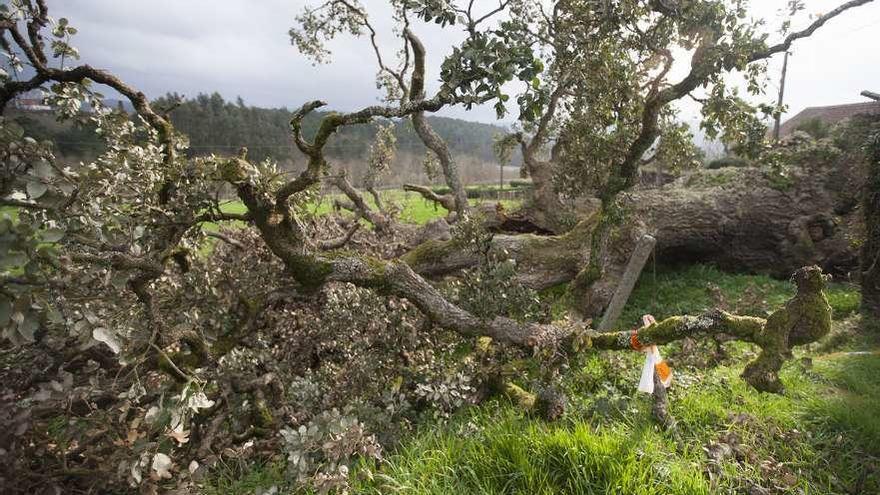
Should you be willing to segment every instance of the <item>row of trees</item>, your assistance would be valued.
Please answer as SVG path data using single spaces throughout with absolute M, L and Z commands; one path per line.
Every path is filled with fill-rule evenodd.
M 249 106 L 239 97 L 236 102 L 227 102 L 217 93 L 198 95 L 190 100 L 176 94 L 169 94 L 153 102 L 157 108 L 174 108 L 169 113 L 170 121 L 190 139 L 191 153 L 206 155 L 213 153 L 224 155 L 234 154 L 240 147 L 247 147 L 253 160 L 260 161 L 268 158 L 281 163 L 293 163 L 302 159 L 290 136 L 290 121 L 293 113 L 286 109 L 267 109 Z M 506 131 L 502 127 L 441 117 L 431 117 L 432 124 L 457 153 L 478 158 L 487 162 L 496 162 L 491 146 L 495 136 Z M 370 145 L 381 123 L 349 127 L 340 132 L 327 147 L 327 154 L 337 160 L 344 161 L 363 160 L 369 153 Z M 427 150 L 415 134 L 414 128 L 405 121 L 394 124 L 398 150 L 423 156 Z M 317 112 L 303 120 L 304 134 L 313 135 L 326 112 Z
M 218 93 L 200 94 L 190 100 L 174 92 L 150 102 L 156 108 L 168 110 L 170 121 L 191 141 L 188 148 L 191 155 L 233 154 L 242 147 L 247 147 L 255 161 L 269 159 L 290 167 L 303 158 L 296 148 L 290 136 L 290 121 L 293 112 L 284 108 L 272 109 L 249 106 L 239 97 L 235 103 L 226 101 Z M 85 157 L 92 158 L 100 154 L 102 143 L 91 122 L 86 119 L 76 122 L 56 122 L 52 114 L 40 112 L 13 111 L 8 115 L 31 135 L 38 139 L 52 141 L 60 155 L 73 158 Z M 493 143 L 497 136 L 506 132 L 504 127 L 448 118 L 432 116 L 429 120 L 456 153 L 489 163 L 498 163 L 493 150 Z M 346 128 L 328 146 L 327 155 L 343 162 L 361 161 L 369 154 L 369 149 L 379 125 L 370 124 Z M 422 158 L 427 150 L 407 121 L 395 122 L 397 145 L 399 151 Z M 313 134 L 325 112 L 316 112 L 304 121 L 304 133 Z

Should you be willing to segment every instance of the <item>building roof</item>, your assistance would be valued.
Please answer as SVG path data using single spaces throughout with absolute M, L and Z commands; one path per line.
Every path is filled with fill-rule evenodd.
M 806 108 L 794 116 L 783 123 L 780 128 L 780 136 L 785 136 L 793 132 L 797 127 L 806 122 L 816 118 L 828 124 L 834 124 L 840 121 L 858 114 L 880 114 L 880 101 L 872 101 L 860 103 Z

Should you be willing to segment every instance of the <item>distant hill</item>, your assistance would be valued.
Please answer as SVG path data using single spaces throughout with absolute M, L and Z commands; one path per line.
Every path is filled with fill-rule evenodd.
M 48 140 L 54 143 L 56 154 L 71 161 L 88 160 L 94 158 L 103 148 L 103 144 L 97 137 L 94 125 L 68 122 L 58 122 L 53 111 L 29 111 L 13 108 L 8 108 L 4 115 L 16 122 L 24 129 L 27 135 L 42 141 Z
M 217 92 L 210 95 L 205 94 L 186 100 L 170 113 L 172 121 L 177 128 L 190 137 L 192 151 L 197 154 L 231 154 L 244 145 L 249 149 L 249 157 L 255 159 L 272 158 L 282 163 L 295 161 L 300 157 L 292 139 L 289 124 L 292 114 L 288 109 L 270 109 L 247 106 L 240 98 L 235 103 L 226 101 Z M 507 131 L 504 127 L 436 116 L 429 116 L 428 120 L 434 128 L 448 143 L 454 154 L 466 156 L 489 163 L 498 164 L 491 147 L 494 137 Z M 344 160 L 362 160 L 367 157 L 378 123 L 345 127 L 332 138 L 326 149 L 327 156 Z M 399 151 L 422 156 L 426 151 L 407 118 L 395 122 Z M 304 134 L 308 137 L 313 135 L 326 112 L 314 112 L 305 119 L 303 125 Z M 155 101 L 158 107 L 168 107 L 176 95 L 168 95 Z
M 289 124 L 293 111 L 284 108 L 270 109 L 247 106 L 240 98 L 235 102 L 227 102 L 217 93 L 200 95 L 184 101 L 169 113 L 176 128 L 190 138 L 190 153 L 195 156 L 213 154 L 230 155 L 247 146 L 249 158 L 257 162 L 270 157 L 286 169 L 300 169 L 306 161 L 293 142 Z M 428 120 L 439 135 L 447 141 L 460 166 L 463 180 L 467 182 L 495 180 L 499 175 L 498 162 L 491 149 L 495 136 L 506 132 L 505 128 L 494 125 L 428 115 Z M 54 141 L 59 155 L 72 161 L 88 160 L 101 151 L 102 145 L 90 124 L 58 123 L 51 112 L 33 112 L 13 109 L 7 113 L 25 128 L 28 134 L 38 139 Z M 345 168 L 357 179 L 365 172 L 367 159 L 379 122 L 345 127 L 332 138 L 325 149 L 326 155 L 333 160 L 333 166 Z M 390 184 L 409 182 L 432 183 L 424 172 L 422 163 L 426 150 L 416 134 L 409 119 L 401 119 L 394 122 L 398 145 L 398 154 L 388 179 Z M 303 130 L 307 138 L 312 137 L 326 112 L 315 112 L 304 119 Z M 152 102 L 158 110 L 171 108 L 176 95 L 168 95 Z M 106 105 L 131 113 L 131 105 L 125 101 L 107 99 Z M 519 165 L 519 157 L 515 156 L 512 165 Z
M 129 100 L 123 99 L 105 98 L 103 101 L 104 105 L 113 108 L 121 108 L 125 111 L 129 113 L 134 113 L 135 110 L 134 107 Z

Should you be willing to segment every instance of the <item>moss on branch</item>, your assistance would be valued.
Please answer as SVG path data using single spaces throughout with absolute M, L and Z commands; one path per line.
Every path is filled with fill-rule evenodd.
M 592 340 L 593 346 L 598 349 L 621 350 L 639 348 L 649 345 L 660 345 L 690 337 L 711 334 L 724 334 L 758 345 L 761 349 L 759 356 L 746 366 L 742 376 L 750 385 L 761 391 L 780 393 L 785 389 L 777 376 L 782 364 L 792 356 L 790 348 L 815 342 L 829 333 L 831 325 L 831 310 L 824 293 L 825 277 L 818 266 L 800 268 L 791 278 L 797 286 L 797 294 L 767 319 L 734 315 L 717 309 L 700 316 L 674 316 L 635 331 L 612 332 L 595 335 Z

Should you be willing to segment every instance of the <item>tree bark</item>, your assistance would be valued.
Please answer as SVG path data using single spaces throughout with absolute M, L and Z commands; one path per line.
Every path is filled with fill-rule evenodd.
M 342 202 L 337 200 L 335 204 L 339 207 L 355 212 L 358 216 L 363 218 L 373 224 L 377 232 L 383 235 L 392 231 L 392 221 L 380 210 L 373 210 L 366 202 L 363 197 L 348 180 L 346 176 L 343 175 L 333 180 L 333 184 L 344 193 L 351 203 Z
M 457 166 L 447 144 L 434 130 L 427 121 L 424 112 L 416 112 L 411 114 L 411 120 L 417 134 L 427 148 L 437 156 L 444 174 L 445 179 L 454 199 L 454 212 L 458 218 L 462 218 L 469 208 L 466 192 L 460 178 Z M 407 29 L 403 32 L 409 41 L 413 51 L 413 64 L 414 68 L 410 85 L 410 100 L 417 101 L 424 99 L 425 63 L 425 48 L 419 38 L 411 30 Z
M 535 132 L 528 140 L 521 133 L 517 135 L 521 148 L 523 159 L 523 167 L 532 181 L 532 188 L 530 201 L 525 210 L 527 217 L 537 226 L 542 229 L 560 234 L 572 226 L 566 220 L 566 215 L 570 213 L 569 209 L 563 204 L 553 183 L 554 163 L 555 155 L 559 148 L 559 141 L 554 145 L 551 152 L 550 160 L 544 160 L 539 157 L 550 139 L 551 127 L 560 101 L 567 89 L 565 76 L 561 76 L 557 87 L 551 94 L 546 110 L 537 124 Z
M 469 205 L 465 189 L 461 181 L 457 166 L 447 144 L 431 127 L 423 113 L 412 114 L 411 119 L 415 130 L 426 147 L 432 151 L 438 158 L 447 186 L 451 189 L 454 200 L 454 206 L 453 210 L 458 218 L 462 217 L 468 209 Z
M 452 213 L 456 211 L 456 197 L 450 194 L 440 195 L 434 192 L 431 188 L 424 186 L 413 184 L 403 184 L 403 190 L 409 192 L 415 192 L 419 194 L 425 199 L 436 203 Z
M 862 206 L 865 225 L 865 240 L 861 250 L 861 268 L 862 310 L 864 315 L 876 321 L 880 318 L 880 134 L 869 137 L 869 154 L 868 167 L 864 189 Z

